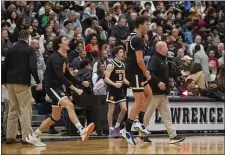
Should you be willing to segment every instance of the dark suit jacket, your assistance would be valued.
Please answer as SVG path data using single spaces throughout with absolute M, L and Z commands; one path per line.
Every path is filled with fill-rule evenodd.
M 2 83 L 5 84 L 21 84 L 30 85 L 31 81 L 31 73 L 34 78 L 37 84 L 41 83 L 40 82 L 38 75 L 37 68 L 37 61 L 35 51 L 33 48 L 24 41 L 21 40 L 8 49 L 8 54 L 7 54 L 4 62 L 2 68 Z

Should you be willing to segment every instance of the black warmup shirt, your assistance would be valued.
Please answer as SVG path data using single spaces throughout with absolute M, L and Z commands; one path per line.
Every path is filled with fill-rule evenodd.
M 76 83 L 78 82 L 74 80 L 76 79 L 71 75 L 69 70 L 67 66 L 67 62 L 65 58 L 57 51 L 55 51 L 49 58 L 47 62 L 46 70 L 44 75 L 45 77 L 45 85 L 46 89 L 55 88 L 61 88 L 63 84 L 64 85 L 67 87 L 69 87 L 72 85 L 71 82 Z
M 126 63 L 126 67 L 128 71 L 131 71 L 135 73 L 139 73 L 142 74 L 142 70 L 139 67 L 137 63 L 136 55 L 136 51 L 143 51 L 144 47 L 144 42 L 141 36 L 139 36 L 136 32 L 132 32 L 128 38 L 128 49 Z M 143 54 L 143 59 L 144 57 L 144 52 Z

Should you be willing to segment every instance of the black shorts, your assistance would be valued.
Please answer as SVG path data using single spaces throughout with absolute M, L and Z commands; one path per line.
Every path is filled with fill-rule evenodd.
M 115 90 L 114 89 L 112 90 L 107 91 L 107 95 L 106 102 L 111 103 L 118 103 L 126 101 L 126 97 L 122 88 L 121 89 Z
M 128 70 L 126 70 L 126 79 L 129 81 L 130 87 L 131 88 L 133 92 L 142 92 L 144 91 L 144 87 L 149 84 L 148 83 L 148 82 L 144 76 L 143 73 L 136 73 L 132 71 Z
M 53 105 L 58 105 L 59 100 L 51 90 L 47 88 L 46 91 L 46 93 L 51 100 L 52 100 L 51 103 Z M 53 89 L 60 98 L 64 97 L 65 96 L 66 96 L 66 92 L 62 89 L 64 88 L 53 88 Z M 63 95 L 64 93 L 65 95 Z

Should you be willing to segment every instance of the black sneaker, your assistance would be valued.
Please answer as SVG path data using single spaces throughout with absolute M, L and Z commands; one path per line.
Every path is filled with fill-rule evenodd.
M 174 143 L 182 142 L 185 138 L 186 137 L 178 136 L 173 137 L 175 138 L 170 138 L 170 144 L 176 144 Z
M 152 143 L 152 141 L 147 137 L 137 137 L 138 141 L 142 142 L 143 143 Z

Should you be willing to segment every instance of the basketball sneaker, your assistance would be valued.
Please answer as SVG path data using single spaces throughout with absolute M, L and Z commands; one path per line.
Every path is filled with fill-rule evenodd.
M 137 141 L 141 142 L 142 143 L 152 143 L 152 141 L 147 137 L 137 137 Z
M 83 129 L 80 135 L 82 140 L 83 141 L 84 141 L 88 139 L 90 134 L 91 134 L 95 127 L 95 124 L 94 123 L 90 123 L 88 126 Z
M 133 134 L 131 132 L 127 132 L 125 128 L 121 130 L 120 131 L 120 132 L 123 138 L 124 137 L 126 139 L 129 144 L 136 145 L 136 143 L 134 139 Z
M 40 138 L 37 137 L 33 135 L 29 134 L 27 138 L 26 136 L 26 142 L 29 143 L 38 147 L 46 147 L 46 144 L 42 143 L 40 139 Z
M 115 132 L 115 130 L 109 130 L 109 135 L 108 136 L 109 138 L 113 138 L 116 137 Z
M 120 128 L 118 127 L 116 128 L 114 128 L 115 136 L 115 137 L 119 137 L 117 138 L 121 137 Z
M 173 138 L 170 138 L 170 144 L 176 144 L 174 143 L 182 142 L 185 138 L 186 137 L 178 136 L 178 135 Z
M 139 131 L 146 135 L 149 135 L 150 133 L 144 125 L 142 124 L 137 120 L 135 120 L 134 123 L 134 129 L 137 131 Z

